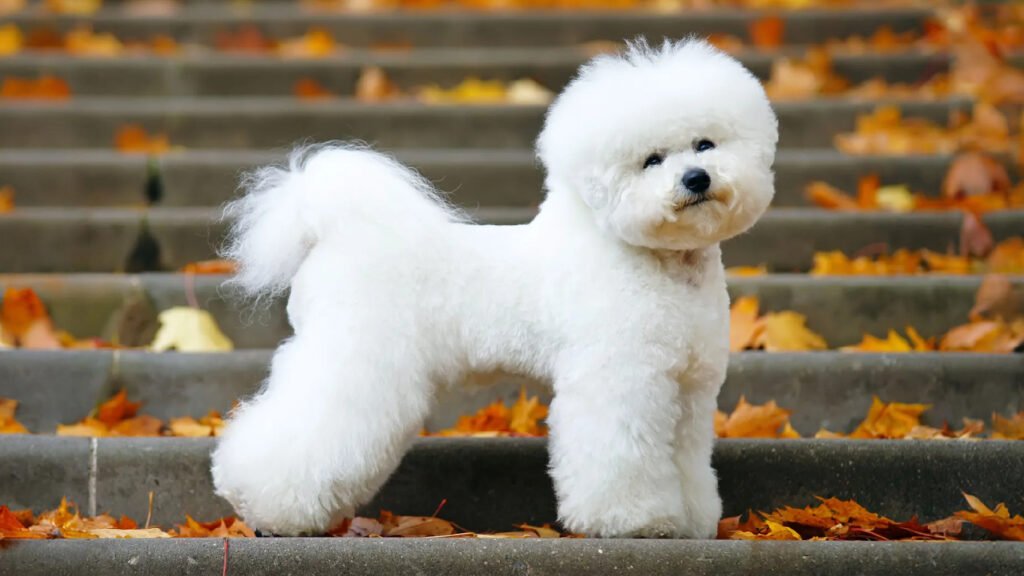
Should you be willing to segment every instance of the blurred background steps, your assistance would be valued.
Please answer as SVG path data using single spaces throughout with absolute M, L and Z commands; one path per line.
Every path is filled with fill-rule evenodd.
M 108 207 L 138 206 L 145 202 L 149 160 L 145 156 L 98 148 L 50 149 L 0 148 L 0 171 L 4 182 L 15 190 L 17 206 Z M 471 209 L 493 206 L 537 206 L 543 198 L 543 173 L 531 149 L 421 148 L 417 149 L 388 149 L 388 153 L 416 168 L 458 204 Z M 821 180 L 848 191 L 856 190 L 858 180 L 866 174 L 877 173 L 882 181 L 904 183 L 912 190 L 930 193 L 939 190 L 951 157 L 947 155 L 872 156 L 852 157 L 826 148 L 780 149 L 775 161 L 776 193 L 772 207 L 807 207 L 806 186 Z M 229 149 L 176 150 L 154 159 L 163 192 L 159 205 L 170 207 L 218 206 L 235 196 L 240 174 L 257 166 L 285 161 L 286 149 L 257 150 Z M 1016 166 L 1005 156 L 1008 171 L 1016 175 Z

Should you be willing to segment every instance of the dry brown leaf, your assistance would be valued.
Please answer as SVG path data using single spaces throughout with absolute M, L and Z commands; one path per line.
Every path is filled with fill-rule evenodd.
M 0 397 L 0 434 L 29 434 L 28 430 L 17 420 L 15 415 L 18 404 L 16 400 Z
M 400 91 L 381 68 L 374 66 L 363 68 L 357 81 L 355 92 L 355 97 L 358 101 L 372 103 L 387 101 L 396 97 L 400 96 Z
M 143 153 L 151 155 L 158 155 L 170 151 L 170 144 L 168 138 L 165 134 L 155 134 L 151 136 L 142 126 L 135 124 L 130 124 L 120 127 L 115 137 L 115 148 L 121 153 Z
M 336 96 L 319 83 L 319 82 L 312 78 L 302 78 L 294 84 L 293 92 L 298 99 L 303 100 L 322 100 L 334 98 Z
M 954 515 L 983 528 L 999 538 L 1006 540 L 1024 541 L 1024 517 L 1017 515 L 1011 517 L 1008 509 L 1005 504 L 1001 503 L 996 506 L 995 510 L 990 509 L 979 499 L 974 496 L 964 493 L 965 498 L 972 511 L 958 511 Z
M 0 186 L 0 214 L 9 213 L 13 211 L 15 206 L 14 201 L 14 189 L 10 186 Z
M 517 400 L 510 409 L 500 400 L 482 408 L 471 416 L 461 416 L 454 427 L 424 435 L 443 436 L 466 436 L 485 437 L 508 436 L 547 436 L 547 428 L 539 423 L 548 416 L 548 408 L 540 402 L 537 396 L 527 397 L 523 387 Z
M 21 100 L 65 100 L 71 97 L 70 88 L 64 80 L 53 76 L 45 74 L 36 79 L 28 79 L 11 76 L 5 76 L 0 87 L 0 99 Z
M 842 347 L 841 351 L 854 352 L 890 353 L 895 352 L 929 352 L 937 349 L 934 339 L 925 340 L 913 327 L 907 326 L 905 330 L 907 334 L 907 339 L 894 330 L 890 330 L 885 340 L 868 334 L 864 335 L 862 342 L 856 345 Z
M 985 154 L 978 152 L 965 152 L 957 156 L 951 164 L 945 176 L 942 186 L 942 195 L 948 198 L 961 199 L 968 196 L 999 194 L 1005 195 L 1009 193 L 1011 186 L 1010 178 L 1003 164 Z
M 727 416 L 720 412 L 716 414 L 715 423 L 716 435 L 722 438 L 800 438 L 790 425 L 789 420 L 790 411 L 778 407 L 774 400 L 762 405 L 751 405 L 742 395 L 732 413 Z
M 992 414 L 992 425 L 993 431 L 991 435 L 992 439 L 1015 440 L 1024 440 L 1024 412 L 1020 412 L 1008 418 L 1004 417 L 998 414 Z
M 774 49 L 779 47 L 783 44 L 784 30 L 784 21 L 780 16 L 774 15 L 762 17 L 750 23 L 748 27 L 748 33 L 752 44 L 759 48 Z
M 237 263 L 233 261 L 220 259 L 218 260 L 208 260 L 189 263 L 182 267 L 180 271 L 187 274 L 233 274 L 237 272 Z
M 320 58 L 328 56 L 334 53 L 336 49 L 336 44 L 332 34 L 325 28 L 312 28 L 303 35 L 297 38 L 281 41 L 277 48 L 279 54 L 286 58 Z
M 45 0 L 43 4 L 47 11 L 57 14 L 67 14 L 83 16 L 93 14 L 99 10 L 102 5 L 102 0 Z

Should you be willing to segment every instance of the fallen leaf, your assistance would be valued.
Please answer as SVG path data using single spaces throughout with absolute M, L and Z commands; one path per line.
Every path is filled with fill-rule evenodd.
M 477 437 L 514 436 L 547 436 L 547 428 L 539 423 L 548 416 L 548 408 L 540 402 L 537 396 L 527 397 L 523 387 L 518 398 L 511 408 L 507 407 L 503 401 L 499 400 L 484 407 L 471 416 L 460 416 L 455 426 L 427 435 L 438 436 L 473 436 Z
M 381 68 L 373 66 L 364 68 L 361 72 L 355 88 L 355 97 L 357 101 L 371 103 L 380 102 L 392 99 L 400 95 L 400 91 Z
M 16 419 L 15 415 L 18 404 L 16 400 L 0 397 L 0 434 L 27 434 L 28 430 Z
M 866 418 L 848 437 L 853 438 L 903 438 L 916 426 L 920 425 L 920 416 L 932 406 L 925 404 L 911 404 L 894 402 L 890 403 L 883 403 L 877 396 L 873 396 L 871 408 Z
M 0 87 L 0 99 L 21 100 L 65 100 L 71 97 L 70 87 L 63 79 L 44 74 L 36 79 L 27 79 L 10 76 L 5 76 Z
M 142 126 L 135 124 L 129 124 L 119 128 L 115 137 L 115 148 L 121 153 L 143 153 L 153 155 L 163 154 L 170 150 L 170 144 L 168 138 L 165 134 L 157 134 L 150 136 Z
M 23 46 L 23 36 L 19 27 L 13 24 L 0 25 L 0 56 L 7 56 L 15 54 L 21 51 Z
M 141 406 L 141 402 L 132 402 L 128 400 L 126 391 L 122 389 L 112 397 L 100 405 L 97 410 L 96 419 L 108 426 L 113 426 L 126 419 L 133 417 Z
M 1024 440 L 1024 412 L 1019 412 L 1008 419 L 998 414 L 992 414 L 992 423 L 993 431 L 991 435 L 992 439 L 1015 440 Z
M 314 79 L 310 78 L 302 78 L 294 84 L 293 92 L 295 96 L 301 100 L 321 100 L 333 98 L 336 96 L 325 88 L 318 82 Z
M 767 351 L 799 351 L 822 350 L 827 349 L 827 344 L 823 338 L 806 327 L 806 316 L 789 310 L 781 312 L 769 313 L 763 317 L 764 330 L 755 341 L 755 348 L 762 348 Z
M 8 213 L 14 210 L 14 191 L 12 187 L 8 186 L 0 186 L 0 214 Z
M 161 312 L 158 317 L 160 327 L 150 347 L 152 351 L 160 352 L 174 349 L 180 352 L 212 352 L 229 351 L 233 349 L 233 343 L 222 333 L 210 312 L 190 307 L 176 307 Z
M 102 0 L 45 0 L 43 4 L 47 11 L 57 14 L 66 14 L 83 16 L 93 14 L 99 10 L 102 5 Z
M 335 52 L 336 48 L 335 40 L 328 30 L 318 27 L 312 28 L 303 35 L 297 38 L 281 41 L 277 48 L 278 53 L 285 58 L 319 58 L 328 56 Z
M 995 510 L 989 509 L 980 499 L 964 492 L 964 496 L 973 511 L 957 511 L 954 515 L 983 528 L 999 538 L 1006 540 L 1024 541 L 1024 517 L 1017 515 L 1011 517 L 1005 504 L 1001 503 L 996 506 Z
M 763 330 L 763 325 L 759 324 L 759 302 L 756 296 L 745 296 L 737 299 L 732 305 L 730 311 L 730 351 L 736 352 L 744 350 L 752 344 Z
M 232 274 L 236 273 L 238 267 L 236 262 L 228 260 L 208 260 L 204 261 L 193 262 L 185 265 L 180 271 L 187 274 Z
M 723 414 L 716 418 L 715 432 L 718 437 L 725 438 L 766 438 L 799 437 L 789 424 L 790 411 L 778 407 L 774 400 L 762 405 L 751 405 L 742 395 L 732 413 L 727 416 Z
M 1004 166 L 990 156 L 979 152 L 966 152 L 958 155 L 953 161 L 947 171 L 942 186 L 942 195 L 948 198 L 959 199 L 969 196 L 1000 194 L 1004 195 L 1009 192 L 1011 185 L 1009 176 Z
M 748 33 L 752 44 L 760 48 L 773 49 L 777 48 L 782 45 L 784 33 L 784 21 L 780 16 L 774 15 L 759 18 L 750 23 L 748 27 Z

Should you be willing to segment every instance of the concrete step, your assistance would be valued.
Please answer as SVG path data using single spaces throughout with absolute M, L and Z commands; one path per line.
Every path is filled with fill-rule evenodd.
M 1014 512 L 1024 507 L 1018 480 L 1024 472 L 1024 443 L 1011 441 L 761 440 L 719 440 L 714 455 L 726 516 L 744 513 L 749 509 L 768 511 L 785 505 L 802 506 L 815 503 L 815 495 L 852 499 L 880 514 L 903 520 L 917 514 L 923 522 L 943 518 L 965 507 L 962 492 L 973 494 L 986 502 L 1005 502 Z M 50 509 L 66 495 L 88 511 L 109 511 L 139 519 L 147 516 L 149 490 L 155 491 L 152 521 L 160 525 L 183 521 L 186 512 L 196 518 L 215 518 L 232 513 L 229 504 L 213 494 L 208 458 L 215 439 L 149 438 L 104 438 L 94 439 L 25 435 L 7 437 L 0 444 L 0 455 L 8 465 L 0 469 L 0 500 L 14 508 Z M 419 440 L 375 499 L 362 510 L 375 515 L 380 508 L 411 515 L 431 515 L 444 500 L 443 517 L 473 531 L 506 530 L 518 523 L 539 524 L 556 520 L 553 492 L 547 472 L 546 440 L 533 438 L 467 439 L 428 438 Z
M 57 54 L 29 53 L 0 59 L 0 76 L 35 77 L 42 73 L 55 75 L 68 82 L 73 97 L 94 96 L 277 96 L 292 97 L 295 83 L 304 78 L 313 78 L 333 94 L 343 97 L 354 95 L 357 80 L 365 66 L 380 66 L 404 92 L 428 84 L 452 86 L 470 76 L 507 81 L 528 77 L 553 91 L 559 91 L 591 55 L 582 46 L 467 50 L 463 47 L 392 52 L 357 50 L 323 58 L 295 60 L 214 53 L 190 53 L 174 58 L 131 55 L 117 58 L 84 58 Z M 855 84 L 878 76 L 891 82 L 916 83 L 948 69 L 950 56 L 936 53 L 909 52 L 892 54 L 835 55 L 834 70 Z M 738 56 L 759 78 L 767 79 L 776 53 L 746 52 Z M 1016 54 L 1012 60 L 1024 65 L 1024 54 Z M 797 57 L 801 52 L 798 48 L 786 52 Z
M 0 275 L 0 290 L 9 286 L 33 287 L 48 306 L 56 324 L 79 338 L 102 336 L 108 339 L 118 336 L 122 342 L 150 341 L 146 329 L 155 327 L 155 312 L 174 306 L 188 305 L 187 291 L 192 290 L 200 307 L 209 310 L 227 336 L 241 349 L 274 347 L 291 333 L 280 300 L 265 311 L 242 309 L 220 287 L 225 277 L 163 274 L 117 275 Z M 910 324 L 925 337 L 942 335 L 950 328 L 966 322 L 981 278 L 972 276 L 935 278 L 919 277 L 810 277 L 803 275 L 771 275 L 730 279 L 730 292 L 734 297 L 754 294 L 760 298 L 763 311 L 790 309 L 807 315 L 809 327 L 823 336 L 832 348 L 857 343 L 865 332 L 883 336 L 890 329 L 901 329 Z M 118 328 L 124 314 L 131 319 Z
M 213 208 L 179 208 L 135 209 L 96 208 L 70 209 L 52 207 L 48 208 L 23 208 L 0 216 L 0 238 L 12 239 L 21 249 L 0 251 L 0 272 L 13 273 L 96 272 L 176 270 L 188 263 L 213 258 L 224 234 L 224 224 L 216 222 L 220 212 Z M 834 212 L 813 209 L 780 208 L 771 210 L 750 232 L 727 241 L 723 247 L 726 266 L 765 265 L 773 272 L 805 271 L 810 269 L 815 251 L 840 250 L 848 254 L 883 244 L 894 250 L 900 248 L 924 248 L 944 252 L 957 247 L 962 216 L 959 212 L 933 213 L 868 213 Z M 535 213 L 535 208 L 487 207 L 469 211 L 480 223 L 517 224 L 529 221 Z M 1021 233 L 1024 228 L 1024 210 L 989 213 L 984 219 L 998 241 Z M 145 268 L 128 266 L 143 236 L 159 249 L 158 262 L 149 262 Z M 150 231 L 143 235 L 143 221 Z
M 162 98 L 142 99 L 104 97 L 72 99 L 66 102 L 0 101 L 0 148 L 112 148 L 117 130 L 129 123 L 139 123 L 148 130 L 167 134 L 171 143 L 188 148 L 262 148 L 287 147 L 300 140 L 361 139 L 385 149 L 410 148 L 481 148 L 522 149 L 531 147 L 539 132 L 545 110 L 544 106 L 432 105 L 404 101 L 369 105 L 350 100 L 305 102 L 290 98 L 235 98 L 213 99 Z M 857 116 L 874 109 L 877 103 L 842 100 L 823 100 L 775 105 L 780 120 L 780 147 L 831 147 L 834 134 L 852 130 Z M 906 116 L 927 118 L 944 123 L 952 110 L 967 108 L 966 100 L 949 100 L 905 103 L 902 107 Z
M 142 16 L 116 7 L 105 8 L 86 19 L 99 32 L 111 32 L 123 39 L 145 40 L 157 34 L 169 35 L 181 41 L 212 45 L 219 32 L 244 24 L 256 26 L 270 38 L 287 38 L 303 34 L 312 26 L 328 29 L 338 42 L 347 46 L 371 46 L 383 44 L 410 44 L 417 47 L 430 46 L 464 47 L 469 46 L 546 46 L 628 38 L 641 34 L 653 39 L 721 33 L 748 38 L 748 25 L 763 14 L 755 10 L 683 10 L 668 12 L 651 10 L 495 11 L 454 10 L 354 12 L 306 11 L 292 3 L 255 3 L 240 5 L 224 2 L 193 3 L 171 16 Z M 885 24 L 898 32 L 921 29 L 933 10 L 923 7 L 875 7 L 838 10 L 816 9 L 783 12 L 786 43 L 807 44 L 855 34 L 870 34 Z M 82 21 L 82 17 L 23 12 L 5 16 L 5 20 L 27 28 L 50 26 L 65 30 Z
M 1024 545 L 1006 542 L 911 543 L 903 542 L 771 542 L 624 540 L 567 540 L 551 541 L 497 540 L 351 539 L 297 538 L 233 540 L 229 548 L 219 540 L 152 541 L 133 540 L 117 541 L 25 541 L 9 548 L 4 557 L 15 572 L 22 576 L 137 574 L 140 570 L 154 576 L 215 573 L 227 564 L 231 572 L 259 576 L 285 573 L 315 576 L 341 573 L 355 575 L 406 574 L 412 565 L 426 574 L 477 575 L 484 566 L 489 573 L 576 576 L 636 571 L 649 575 L 689 574 L 730 576 L 775 571 L 793 576 L 829 574 L 883 574 L 887 575 L 956 576 L 973 573 L 1001 576 L 1019 575 L 1024 558 Z
M 1008 415 L 1024 410 L 1024 355 L 942 354 L 861 354 L 822 352 L 818 353 L 741 353 L 732 355 L 726 382 L 719 397 L 719 408 L 730 413 L 742 395 L 757 405 L 773 400 L 793 412 L 790 420 L 797 431 L 809 437 L 822 428 L 848 434 L 865 418 L 874 394 L 888 402 L 932 403 L 922 422 L 940 428 L 945 422 L 957 427 L 966 416 L 988 422 L 993 413 Z M 57 425 L 77 422 L 121 388 L 134 400 L 143 402 L 143 412 L 165 420 L 186 416 L 200 418 L 213 409 L 225 415 L 237 400 L 255 392 L 265 377 L 272 350 L 247 350 L 221 354 L 162 354 L 134 351 L 14 351 L 6 351 L 0 364 L 0 396 L 20 401 L 17 417 L 33 433 L 53 433 Z M 441 392 L 425 427 L 433 431 L 453 426 L 461 415 L 472 413 L 499 398 L 511 404 L 523 387 L 546 402 L 552 397 L 548 384 L 510 375 Z
M 132 206 L 144 203 L 148 161 L 143 156 L 96 149 L 40 150 L 0 149 L 0 186 L 9 185 L 15 190 L 15 201 L 18 207 L 57 206 Z M 531 150 L 440 149 L 391 150 L 399 159 L 417 168 L 439 188 L 449 193 L 452 200 L 464 206 L 536 206 L 542 199 L 543 174 Z M 915 190 L 937 195 L 951 158 L 947 156 L 856 157 L 825 149 L 784 149 L 775 157 L 776 193 L 773 206 L 806 206 L 805 189 L 810 182 L 823 179 L 845 190 L 855 190 L 860 176 L 876 172 L 884 183 L 905 183 Z M 240 173 L 253 167 L 282 161 L 284 154 L 278 151 L 208 150 L 166 153 L 157 160 L 163 188 L 162 207 L 217 206 L 234 196 Z

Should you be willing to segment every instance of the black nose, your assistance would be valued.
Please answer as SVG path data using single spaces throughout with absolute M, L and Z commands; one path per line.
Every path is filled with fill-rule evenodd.
M 686 170 L 682 178 L 682 182 L 685 188 L 690 191 L 696 193 L 701 194 L 705 192 L 709 189 L 711 182 L 710 175 L 703 169 L 698 168 Z

